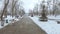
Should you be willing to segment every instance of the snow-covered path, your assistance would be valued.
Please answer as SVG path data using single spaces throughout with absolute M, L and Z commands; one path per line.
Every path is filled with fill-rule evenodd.
M 48 20 L 47 22 L 43 22 L 39 21 L 39 18 L 35 16 L 33 17 L 28 16 L 37 24 L 37 25 L 47 32 L 47 34 L 60 34 L 60 24 L 56 24 L 58 23 L 56 21 Z

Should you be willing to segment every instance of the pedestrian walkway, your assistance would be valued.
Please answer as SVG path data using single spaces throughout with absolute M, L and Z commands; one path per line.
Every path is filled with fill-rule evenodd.
M 6 28 L 2 28 L 0 31 L 0 34 L 46 34 L 46 32 L 39 27 L 28 17 L 23 17 L 22 19 L 17 22 L 14 23 L 5 27 Z

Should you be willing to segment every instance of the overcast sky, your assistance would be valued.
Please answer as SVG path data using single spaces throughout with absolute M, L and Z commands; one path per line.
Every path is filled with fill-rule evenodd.
M 3 0 L 0 0 L 0 11 L 2 9 L 3 5 Z
M 29 11 L 27 10 L 32 9 L 33 9 L 35 4 L 41 1 L 42 0 L 22 0 L 24 3 L 23 7 L 24 6 L 26 12 L 28 13 Z

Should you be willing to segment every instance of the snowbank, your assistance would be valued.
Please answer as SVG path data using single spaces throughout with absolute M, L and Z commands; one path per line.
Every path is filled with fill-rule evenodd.
M 60 19 L 60 15 L 56 16 L 50 15 L 52 16 L 46 16 L 50 19 Z
M 15 21 L 19 21 L 20 17 L 19 15 L 19 18 L 14 17 L 16 16 L 13 17 L 9 15 L 8 14 L 7 18 L 3 19 L 5 20 L 4 22 L 4 26 L 1 26 L 1 20 L 0 23 L 0 29 L 3 28 L 8 25 L 14 23 L 13 18 Z M 7 21 L 8 19 L 8 23 L 6 23 L 6 19 Z
M 34 17 L 30 17 L 37 25 L 47 32 L 47 34 L 60 34 L 60 24 L 56 24 L 58 23 L 56 21 L 48 20 L 47 22 L 43 22 L 39 21 L 39 18 L 35 16 Z M 50 15 L 50 17 L 51 17 L 51 16 Z

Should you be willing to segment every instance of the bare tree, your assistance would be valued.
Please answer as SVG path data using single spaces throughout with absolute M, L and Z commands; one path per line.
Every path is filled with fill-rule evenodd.
M 57 3 L 58 0 L 53 0 L 53 14 L 54 16 L 57 9 L 58 8 Z
M 33 16 L 33 10 L 29 9 L 29 13 L 32 18 Z
M 9 0 L 5 0 L 4 3 L 5 1 L 3 11 L 1 15 L 1 20 L 3 20 L 3 17 L 4 13 L 7 9 L 8 3 L 9 5 Z
M 20 1 L 19 12 L 19 13 L 21 17 L 25 14 L 25 10 L 23 6 L 23 1 Z
M 33 10 L 34 14 L 34 15 L 38 15 L 38 7 L 39 9 L 38 4 L 36 4 Z
M 14 9 L 15 11 L 14 12 L 16 13 L 14 13 L 17 18 L 19 14 L 19 8 L 20 4 L 16 4 Z
M 12 0 L 12 6 L 11 11 L 12 9 L 11 13 L 12 11 L 12 18 L 14 14 L 14 9 L 18 1 L 19 0 Z

